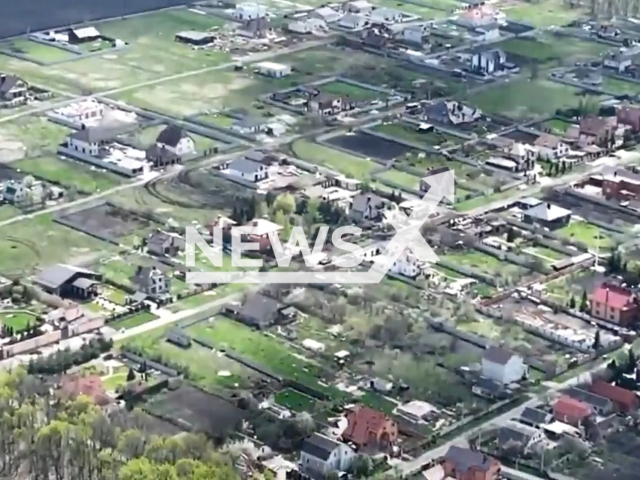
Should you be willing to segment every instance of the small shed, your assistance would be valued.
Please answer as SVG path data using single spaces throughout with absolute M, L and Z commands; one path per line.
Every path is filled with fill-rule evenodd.
M 81 28 L 74 28 L 70 29 L 68 35 L 69 43 L 74 44 L 86 43 L 100 39 L 101 35 L 98 30 L 94 27 L 83 27 Z

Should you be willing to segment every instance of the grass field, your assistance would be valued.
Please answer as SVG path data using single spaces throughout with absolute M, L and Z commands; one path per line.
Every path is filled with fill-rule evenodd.
M 159 318 L 154 314 L 150 312 L 144 311 L 131 316 L 120 319 L 115 322 L 109 324 L 110 327 L 117 329 L 128 329 L 133 328 Z
M 449 2 L 446 0 L 436 0 L 433 2 L 429 1 L 423 5 L 420 2 L 412 3 L 399 2 L 395 0 L 375 0 L 371 3 L 384 7 L 391 8 L 419 16 L 428 20 L 434 20 L 444 18 L 447 16 L 448 11 L 453 9 L 454 2 Z M 432 5 L 442 8 L 430 8 L 426 5 Z
M 0 54 L 4 51 L 23 55 L 36 61 L 45 62 L 51 62 L 64 61 L 72 58 L 76 56 L 75 54 L 62 49 L 32 41 L 27 38 L 16 38 L 18 39 L 8 40 L 0 43 Z
M 413 125 L 406 123 L 382 123 L 371 128 L 372 131 L 379 132 L 394 137 L 421 145 L 436 146 L 445 146 L 445 144 L 452 146 L 462 142 L 462 138 L 452 135 L 446 133 L 441 131 L 433 130 L 426 132 L 421 132 Z
M 126 135 L 135 144 L 137 144 L 144 148 L 154 145 L 158 136 L 168 125 L 161 124 L 139 129 Z M 211 148 L 218 144 L 216 141 L 207 137 L 189 132 L 186 133 L 193 139 L 195 146 L 197 152 L 202 152 Z
M 507 274 L 512 275 L 521 272 L 521 268 L 506 261 L 502 261 L 497 258 L 482 252 L 474 250 L 466 250 L 464 251 L 450 251 L 442 257 L 447 260 L 489 275 L 498 274 Z
M 80 192 L 84 192 L 91 194 L 108 190 L 117 186 L 123 183 L 123 178 L 110 172 L 95 170 L 85 164 L 71 160 L 62 159 L 54 156 L 48 156 L 44 157 L 30 158 L 20 160 L 12 163 L 11 166 L 21 171 L 63 186 L 67 188 L 74 188 Z
M 316 403 L 315 399 L 306 395 L 291 389 L 285 389 L 275 394 L 275 400 L 278 404 L 296 412 L 307 412 L 311 413 L 315 410 Z
M 31 325 L 35 325 L 36 321 L 36 317 L 32 314 L 28 312 L 16 312 L 14 313 L 0 313 L 0 321 L 4 326 L 9 327 L 13 329 L 14 333 L 18 333 L 26 329 Z
M 225 128 L 229 128 L 235 124 L 236 119 L 225 115 L 221 113 L 214 114 L 210 114 L 206 115 L 198 116 L 198 120 L 205 122 L 210 123 L 219 127 Z
M 6 143 L 10 143 L 12 152 L 22 151 L 21 157 L 37 157 L 43 155 L 55 155 L 58 145 L 62 143 L 71 131 L 67 128 L 50 121 L 45 116 L 27 115 L 0 124 L 0 142 Z
M 564 134 L 573 124 L 569 122 L 557 118 L 553 118 L 555 119 L 548 120 L 543 123 L 543 126 L 549 128 L 553 134 Z
M 376 174 L 374 178 L 381 180 L 387 180 L 410 189 L 417 190 L 419 187 L 420 179 L 416 176 L 410 174 L 393 168 L 386 170 L 380 174 Z
M 590 248 L 595 250 L 596 248 L 607 249 L 613 245 L 612 239 L 604 230 L 593 224 L 579 220 L 575 221 L 573 219 L 569 225 L 557 231 L 558 234 L 584 244 Z
M 565 107 L 577 106 L 581 99 L 588 98 L 596 101 L 602 98 L 598 96 L 583 97 L 579 89 L 547 80 L 540 79 L 531 81 L 524 78 L 502 84 L 495 88 L 489 88 L 475 94 L 469 101 L 485 112 L 501 114 L 514 119 L 525 119 L 540 115 L 553 114 L 558 108 Z M 541 102 L 541 98 L 546 100 Z
M 567 257 L 561 253 L 546 247 L 540 246 L 533 246 L 524 249 L 524 252 L 532 253 L 532 254 L 541 256 L 552 261 L 558 261 Z
M 352 101 L 365 101 L 384 98 L 387 96 L 384 94 L 355 85 L 340 81 L 332 81 L 318 86 L 318 88 L 321 92 L 332 95 L 349 97 Z
M 603 77 L 602 89 L 607 92 L 617 95 L 637 95 L 640 91 L 640 87 L 637 83 L 629 82 L 620 79 L 604 76 Z
M 597 56 L 607 51 L 608 46 L 595 42 L 585 41 L 569 37 L 561 37 L 550 34 L 543 33 L 535 38 L 512 38 L 496 44 L 496 48 L 500 48 L 507 53 L 528 58 L 543 63 L 547 63 L 556 60 L 566 63 L 570 63 L 576 59 Z
M 563 26 L 580 17 L 586 13 L 586 11 L 578 8 L 574 9 L 567 8 L 560 2 L 553 0 L 543 0 L 536 3 L 523 2 L 515 6 L 504 10 L 509 20 L 528 23 L 538 28 L 544 28 L 552 26 Z
M 291 146 L 294 155 L 303 160 L 313 163 L 318 164 L 337 171 L 347 176 L 360 180 L 366 180 L 370 175 L 376 164 L 369 160 L 351 155 L 316 143 L 302 139 L 294 142 Z

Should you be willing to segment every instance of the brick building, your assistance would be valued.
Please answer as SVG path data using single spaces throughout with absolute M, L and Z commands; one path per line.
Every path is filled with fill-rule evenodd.
M 629 325 L 637 320 L 639 312 L 638 297 L 630 289 L 617 285 L 604 283 L 593 291 L 590 298 L 591 304 L 591 315 L 596 318 L 616 323 L 625 326 Z
M 634 132 L 640 132 L 640 106 L 624 104 L 618 108 L 617 113 L 617 118 L 618 124 L 625 125 L 631 127 Z
M 633 392 L 617 386 L 608 383 L 601 379 L 597 379 L 590 387 L 591 392 L 608 399 L 612 401 L 616 408 L 620 412 L 627 413 L 638 408 L 640 402 L 637 395 Z
M 456 446 L 451 446 L 444 457 L 443 468 L 445 476 L 458 480 L 497 480 L 500 474 L 501 464 L 495 459 L 480 452 Z
M 565 395 L 556 401 L 553 407 L 553 413 L 555 420 L 575 426 L 581 425 L 587 417 L 591 416 L 593 413 L 592 409 L 585 403 Z
M 625 169 L 615 169 L 602 174 L 602 192 L 606 199 L 626 200 L 635 199 L 640 199 L 640 175 Z
M 347 413 L 348 426 L 343 433 L 343 439 L 356 445 L 359 450 L 372 451 L 388 451 L 398 438 L 398 424 L 383 413 L 362 405 Z

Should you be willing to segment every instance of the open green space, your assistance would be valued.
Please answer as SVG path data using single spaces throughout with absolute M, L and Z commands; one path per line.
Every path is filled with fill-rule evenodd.
M 347 97 L 353 101 L 366 101 L 381 98 L 386 98 L 385 94 L 381 93 L 352 84 L 336 80 L 318 85 L 318 89 L 325 94 Z
M 27 38 L 22 37 L 11 40 L 8 40 L 0 43 L 0 53 L 7 52 L 25 56 L 36 61 L 47 63 L 50 62 L 64 61 L 72 58 L 77 55 L 63 49 L 33 41 Z
M 394 183 L 400 186 L 405 187 L 409 189 L 415 190 L 419 189 L 420 178 L 418 177 L 397 169 L 391 168 L 379 174 L 375 174 L 375 178 L 379 180 L 387 180 Z
M 125 305 L 128 296 L 127 292 L 123 291 L 124 290 L 117 289 L 111 286 L 105 286 L 102 290 L 102 296 L 108 300 L 116 304 L 123 306 Z
M 143 352 L 145 356 L 154 357 L 161 357 L 163 361 L 173 363 L 188 369 L 188 378 L 204 389 L 233 388 L 244 388 L 248 387 L 256 375 L 251 370 L 232 360 L 219 352 L 215 352 L 195 344 L 187 348 L 183 348 L 166 341 L 166 333 L 175 326 L 171 325 L 167 327 L 158 328 L 126 340 L 122 345 L 128 345 Z
M 505 51 L 506 53 L 528 58 L 532 60 L 540 62 L 544 64 L 553 61 L 557 61 L 563 64 L 569 64 L 579 58 L 591 58 L 596 57 L 607 51 L 609 47 L 604 44 L 579 39 L 567 36 L 558 36 L 551 33 L 543 33 L 533 38 L 516 38 L 508 39 L 495 45 Z
M 444 18 L 453 10 L 455 3 L 444 0 L 435 0 L 435 2 L 430 1 L 427 3 L 418 1 L 410 2 L 399 2 L 396 0 L 373 0 L 373 4 L 402 11 L 410 14 L 417 15 L 428 20 L 434 20 Z M 439 8 L 430 8 L 430 5 L 432 5 Z
M 543 122 L 543 126 L 550 129 L 552 134 L 560 135 L 564 134 L 570 127 L 574 125 L 570 122 L 558 118 L 554 118 Z
M 613 244 L 613 241 L 610 235 L 603 229 L 593 224 L 580 220 L 572 220 L 569 225 L 556 231 L 557 234 L 570 239 L 584 244 L 589 248 L 594 250 L 599 249 L 601 250 L 610 248 Z
M 299 158 L 306 161 L 324 166 L 337 171 L 347 176 L 360 180 L 366 180 L 377 165 L 372 161 L 336 150 L 330 148 L 304 139 L 300 139 L 291 144 L 291 149 L 294 155 Z
M 276 403 L 280 405 L 296 412 L 307 412 L 311 413 L 315 410 L 316 403 L 315 399 L 292 389 L 288 388 L 277 393 L 276 392 L 275 399 Z
M 537 256 L 541 256 L 545 258 L 554 262 L 566 258 L 565 255 L 552 249 L 546 247 L 540 246 L 533 246 L 525 249 L 524 248 L 524 252 L 533 254 Z
M 13 162 L 11 166 L 21 171 L 35 176 L 61 186 L 90 194 L 106 191 L 123 183 L 123 178 L 110 172 L 93 169 L 86 164 L 53 156 L 43 156 L 45 157 L 28 158 Z
M 504 10 L 509 20 L 528 23 L 538 28 L 545 28 L 553 26 L 563 26 L 580 17 L 586 14 L 586 11 L 580 8 L 570 8 L 563 3 L 552 0 L 544 0 L 535 3 L 521 2 Z
M 0 312 L 0 323 L 6 327 L 12 328 L 14 333 L 18 333 L 36 324 L 36 316 L 31 313 L 24 311 L 17 311 L 15 312 Z
M 603 76 L 602 89 L 607 92 L 611 93 L 615 95 L 637 95 L 640 91 L 640 86 L 638 83 L 630 82 L 620 79 L 607 76 Z
M 108 325 L 116 329 L 128 329 L 133 328 L 159 318 L 154 314 L 147 311 L 143 311 L 127 317 L 118 320 Z
M 168 126 L 163 124 L 141 128 L 124 136 L 140 147 L 146 148 L 156 143 L 157 136 Z M 211 148 L 218 144 L 216 141 L 207 137 L 189 132 L 186 133 L 194 140 L 195 147 L 197 152 L 202 152 Z
M 0 124 L 0 141 L 4 142 L 3 149 L 8 151 L 3 155 L 7 155 L 9 151 L 12 152 L 12 159 L 26 157 L 37 157 L 43 155 L 55 155 L 58 146 L 64 141 L 71 131 L 70 129 L 62 126 L 49 120 L 44 116 L 32 115 L 25 115 Z
M 290 347 L 285 342 L 266 333 L 259 332 L 237 322 L 221 317 L 215 317 L 207 322 L 193 325 L 187 328 L 187 332 L 194 337 L 209 341 L 221 348 L 228 348 L 254 361 L 259 363 L 272 372 L 299 381 L 304 384 L 322 391 L 335 391 L 319 383 L 322 374 L 320 366 L 300 355 L 295 355 Z
M 212 124 L 222 128 L 229 128 L 234 125 L 237 119 L 227 116 L 222 113 L 214 113 L 210 114 L 202 115 L 197 117 L 198 120 Z
M 507 261 L 502 261 L 495 257 L 485 253 L 475 250 L 468 250 L 456 251 L 450 250 L 442 258 L 449 261 L 480 272 L 491 275 L 514 275 L 522 273 L 522 268 Z
M 586 98 L 597 102 L 605 97 L 594 95 L 584 96 L 578 88 L 543 79 L 531 80 L 527 78 L 521 78 L 516 80 L 501 84 L 495 88 L 488 88 L 476 93 L 468 100 L 485 112 L 504 115 L 514 119 L 524 119 L 547 114 L 551 115 L 560 107 L 574 107 Z
M 371 128 L 372 131 L 378 132 L 407 141 L 415 143 L 419 145 L 424 144 L 433 147 L 437 146 L 442 148 L 456 145 L 463 142 L 462 138 L 447 133 L 439 130 L 434 129 L 427 131 L 418 131 L 417 126 L 407 123 L 399 122 L 401 123 L 381 123 Z

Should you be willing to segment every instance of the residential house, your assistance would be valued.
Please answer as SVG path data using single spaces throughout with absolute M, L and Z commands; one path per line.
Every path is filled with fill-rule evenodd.
M 499 70 L 501 70 L 506 61 L 506 56 L 505 52 L 499 49 L 491 49 L 489 50 L 484 50 L 474 53 L 471 58 L 471 70 L 474 71 L 490 75 Z
M 1 199 L 6 203 L 13 205 L 21 205 L 25 203 L 29 200 L 33 199 L 32 192 L 33 185 L 31 185 L 23 179 L 21 180 L 10 180 L 3 186 Z M 40 191 L 42 189 L 42 184 L 38 183 Z M 29 178 L 33 181 L 33 177 L 24 177 Z
M 263 252 L 268 251 L 271 247 L 271 243 L 269 235 L 278 235 L 283 228 L 282 226 L 265 219 L 253 219 L 250 223 L 233 229 L 233 232 L 241 235 L 246 238 L 247 241 L 258 245 L 258 251 Z
M 568 225 L 570 221 L 572 213 L 571 211 L 549 203 L 542 203 L 523 212 L 523 221 L 528 224 L 541 226 L 550 230 L 556 230 Z
M 423 106 L 423 116 L 425 119 L 444 124 L 458 125 L 468 123 L 472 123 L 481 117 L 482 113 L 479 109 L 474 108 L 457 101 L 440 101 L 436 103 Z
M 526 198 L 521 198 L 517 200 L 514 204 L 515 207 L 521 210 L 525 211 L 537 206 L 543 203 L 542 200 L 538 199 L 534 197 L 524 197 Z
M 496 9 L 489 5 L 479 5 L 464 11 L 457 17 L 456 22 L 469 28 L 473 28 L 498 22 L 497 21 Z
M 34 283 L 44 290 L 45 292 L 59 296 L 63 298 L 86 299 L 96 297 L 99 293 L 98 289 L 99 283 L 102 279 L 102 275 L 93 271 L 70 265 L 63 264 L 59 264 L 45 269 L 35 277 Z
M 6 102 L 10 102 L 27 97 L 28 92 L 28 84 L 23 80 L 16 76 L 2 73 L 0 75 L 0 101 Z
M 263 18 L 266 16 L 267 12 L 266 6 L 262 5 L 262 4 L 250 2 L 251 3 L 242 3 L 237 5 L 235 9 L 232 13 L 232 17 L 237 20 L 242 21 L 248 21 L 254 19 Z
M 528 454 L 546 439 L 546 437 L 542 430 L 513 422 L 508 422 L 507 424 L 500 427 L 498 431 L 498 445 L 501 449 L 512 447 L 517 447 L 521 454 Z
M 485 377 L 479 377 L 474 382 L 471 389 L 473 394 L 494 400 L 501 400 L 509 397 L 510 393 L 504 383 Z
M 424 264 L 412 253 L 410 249 L 405 249 L 399 257 L 395 259 L 390 269 L 390 272 L 410 278 L 414 279 L 421 275 L 424 267 Z
M 262 329 L 270 326 L 280 321 L 287 322 L 295 318 L 298 313 L 290 307 L 280 305 L 275 299 L 256 293 L 250 295 L 242 305 L 234 314 L 239 320 L 248 325 Z
M 617 110 L 617 121 L 619 125 L 625 125 L 631 127 L 632 131 L 636 133 L 640 132 L 640 106 L 632 105 L 626 103 L 619 106 Z
M 456 446 L 451 446 L 446 452 L 442 466 L 444 471 L 445 477 L 450 477 L 456 480 L 497 480 L 500 478 L 501 464 L 495 459 L 481 452 L 467 448 Z
M 563 157 L 569 153 L 569 147 L 561 138 L 554 135 L 544 133 L 535 140 L 534 145 L 537 149 L 539 157 L 546 160 L 556 160 Z
M 347 445 L 336 441 L 318 433 L 314 433 L 312 436 L 304 440 L 301 451 L 299 464 L 301 472 L 314 478 L 319 478 L 323 479 L 331 472 L 344 472 L 348 471 L 356 455 L 354 451 Z
M 381 451 L 389 451 L 393 445 L 397 442 L 398 436 L 398 428 L 397 423 L 383 413 L 364 406 L 359 406 L 348 412 L 346 416 L 347 426 L 342 435 L 343 439 L 347 442 L 353 443 L 360 451 L 374 452 Z
M 160 149 L 166 150 L 180 157 L 184 157 L 193 154 L 195 151 L 195 142 L 184 129 L 175 125 L 169 125 L 159 133 L 156 139 L 156 146 Z
M 395 23 L 402 21 L 403 15 L 401 11 L 389 8 L 383 8 L 377 8 L 371 13 L 370 18 L 372 23 L 386 24 Z
M 227 168 L 224 172 L 235 177 L 247 180 L 253 183 L 257 183 L 267 179 L 269 175 L 267 166 L 261 163 L 245 158 L 237 158 L 229 163 Z
M 553 406 L 553 414 L 555 419 L 561 422 L 569 424 L 577 427 L 583 424 L 586 418 L 592 416 L 593 412 L 590 406 L 565 394 L 555 402 Z
M 181 330 L 176 328 L 169 331 L 166 336 L 166 340 L 171 343 L 179 347 L 184 348 L 188 348 L 192 345 L 192 341 L 191 337 L 186 334 Z
M 478 26 L 474 28 L 470 35 L 475 42 L 488 42 L 500 39 L 500 29 L 498 23 L 489 23 L 484 25 Z M 516 74 L 519 69 L 513 64 L 507 64 L 506 62 L 502 64 L 505 67 L 510 66 L 509 70 Z
M 98 40 L 102 37 L 98 30 L 95 27 L 89 26 L 85 27 L 79 28 L 71 28 L 68 33 L 68 39 L 69 43 L 74 44 L 79 44 L 91 42 Z
M 234 122 L 230 129 L 241 134 L 246 135 L 254 135 L 266 131 L 267 126 L 266 122 L 260 119 L 252 117 L 246 116 Z
M 498 157 L 490 157 L 483 161 L 485 164 L 495 168 L 498 168 L 509 171 L 514 173 L 525 169 L 525 164 L 520 163 L 514 159 L 510 158 Z
M 582 144 L 595 144 L 601 146 L 609 146 L 614 140 L 614 136 L 617 126 L 617 122 L 616 117 L 605 117 L 589 116 L 581 119 L 579 126 L 579 138 Z
M 101 406 L 105 406 L 112 402 L 106 391 L 100 376 L 96 374 L 89 375 L 75 374 L 69 374 L 62 377 L 60 384 L 60 396 L 67 400 L 75 399 L 81 396 L 89 398 L 95 404 Z
M 156 267 L 150 266 L 138 266 L 132 281 L 138 290 L 152 297 L 157 297 L 169 294 L 171 289 L 171 280 L 169 276 Z
M 609 383 L 601 379 L 596 379 L 589 388 L 591 392 L 599 396 L 609 399 L 614 405 L 617 412 L 627 413 L 637 410 L 640 405 L 639 399 L 636 393 Z
M 617 168 L 605 168 L 601 176 L 602 183 L 601 184 L 603 196 L 608 199 L 621 200 L 636 200 L 640 199 L 640 175 L 624 168 Z
M 531 407 L 526 407 L 522 412 L 518 420 L 519 422 L 532 427 L 538 427 L 550 423 L 553 417 L 552 413 Z
M 96 157 L 99 155 L 100 149 L 110 144 L 116 135 L 117 134 L 113 130 L 97 126 L 95 127 L 84 128 L 74 132 L 67 137 L 67 147 L 72 150 L 91 156 Z
M 313 11 L 311 14 L 312 17 L 320 19 L 327 23 L 334 23 L 338 21 L 345 14 L 332 8 L 327 6 L 323 6 Z
M 357 222 L 365 220 L 375 221 L 381 219 L 383 212 L 388 204 L 387 200 L 372 193 L 360 193 L 353 198 L 349 214 L 351 219 Z
M 578 387 L 570 387 L 564 391 L 568 396 L 589 406 L 592 411 L 597 415 L 605 416 L 614 412 L 614 405 L 612 401 L 608 399 Z
M 215 35 L 210 32 L 190 31 L 184 31 L 176 33 L 174 38 L 176 42 L 184 43 L 189 45 L 202 46 L 210 44 L 215 40 Z
M 275 78 L 280 78 L 285 76 L 291 74 L 291 66 L 283 64 L 271 62 L 262 62 L 255 65 L 255 66 L 260 74 L 268 77 Z
M 482 375 L 485 377 L 505 385 L 521 381 L 527 374 L 527 366 L 525 365 L 522 357 L 502 347 L 491 346 L 484 351 L 482 362 Z
M 362 15 L 357 14 L 353 13 L 348 13 L 338 21 L 338 25 L 343 28 L 351 30 L 361 30 L 367 26 L 368 22 L 367 18 Z
M 527 164 L 536 160 L 538 156 L 538 150 L 536 147 L 526 144 L 518 142 L 514 142 L 510 147 L 505 148 L 504 153 L 509 157 L 517 161 L 519 165 Z
M 368 14 L 372 12 L 374 6 L 366 0 L 355 0 L 347 3 L 346 6 L 346 11 L 351 13 L 362 14 Z
M 307 102 L 307 110 L 325 116 L 335 115 L 343 111 L 351 109 L 354 105 L 349 100 L 341 97 L 323 93 L 319 93 L 309 98 Z
M 429 24 L 411 25 L 403 29 L 401 33 L 401 39 L 405 42 L 417 45 L 423 45 L 425 37 L 429 36 L 430 30 Z
M 593 317 L 604 320 L 616 323 L 622 326 L 627 326 L 631 325 L 637 321 L 640 313 L 640 303 L 637 296 L 631 289 L 610 283 L 604 283 L 594 289 L 590 296 L 590 312 Z
M 611 53 L 606 55 L 603 61 L 603 66 L 608 68 L 615 69 L 619 73 L 624 73 L 632 65 L 633 55 L 625 52 L 617 52 Z
M 147 252 L 153 255 L 173 257 L 177 256 L 179 252 L 184 251 L 185 247 L 185 240 L 180 235 L 157 230 L 149 235 L 146 241 Z
M 271 24 L 269 20 L 265 17 L 260 17 L 247 20 L 241 27 L 236 30 L 236 34 L 248 38 L 266 38 L 272 30 Z
M 287 28 L 290 32 L 301 34 L 311 34 L 324 33 L 328 31 L 327 23 L 324 19 L 320 18 L 309 17 L 301 19 L 295 19 L 288 23 Z
M 214 229 L 221 229 L 223 233 L 230 233 L 232 228 L 238 223 L 229 218 L 218 215 L 215 221 L 212 222 L 209 226 L 211 236 L 215 238 Z

